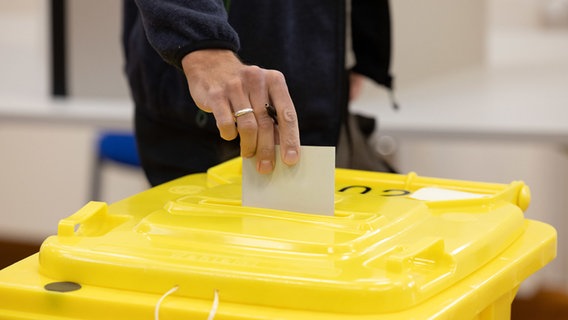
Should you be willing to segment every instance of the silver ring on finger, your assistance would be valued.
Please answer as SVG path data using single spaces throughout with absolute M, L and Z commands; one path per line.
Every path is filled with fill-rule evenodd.
M 246 108 L 244 109 L 239 110 L 235 112 L 234 111 L 234 115 L 235 119 L 241 116 L 251 113 L 252 113 L 255 111 L 251 108 Z

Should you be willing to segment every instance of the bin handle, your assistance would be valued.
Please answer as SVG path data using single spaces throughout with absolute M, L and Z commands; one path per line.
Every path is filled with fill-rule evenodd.
M 108 216 L 107 211 L 108 205 L 104 202 L 90 201 L 74 214 L 61 220 L 58 225 L 58 236 L 66 237 L 75 235 L 81 226 L 99 226 L 103 225 Z
M 445 260 L 446 256 L 444 239 L 435 237 L 433 238 L 429 238 L 423 239 L 416 243 L 406 248 L 401 248 L 400 252 L 393 253 L 387 260 L 387 269 L 392 272 L 401 273 L 412 268 L 415 263 L 428 264 L 433 265 Z

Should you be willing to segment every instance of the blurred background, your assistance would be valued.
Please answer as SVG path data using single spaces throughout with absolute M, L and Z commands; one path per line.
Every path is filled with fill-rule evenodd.
M 526 217 L 553 224 L 559 232 L 558 258 L 523 284 L 518 298 L 531 299 L 544 289 L 560 293 L 568 291 L 568 249 L 565 242 L 568 220 L 564 216 L 568 203 L 568 113 L 568 0 L 397 0 L 391 2 L 394 29 L 393 72 L 395 79 L 395 97 L 401 108 L 398 112 L 391 108 L 389 93 L 367 82 L 363 95 L 353 105 L 353 111 L 377 116 L 380 129 L 373 139 L 374 146 L 402 173 L 414 171 L 423 176 L 505 183 L 523 179 L 532 189 L 532 201 Z M 33 252 L 45 237 L 55 233 L 58 220 L 73 213 L 92 198 L 93 168 L 96 161 L 96 143 L 99 133 L 106 130 L 131 130 L 131 104 L 122 70 L 122 54 L 120 46 L 121 2 L 114 0 L 80 1 L 5 0 L 0 2 L 0 208 L 0 240 L 4 266 Z M 112 203 L 149 187 L 139 169 L 109 164 L 101 171 L 100 199 Z M 64 35 L 65 44 L 52 37 L 54 29 Z M 65 3 L 65 14 L 61 15 L 60 3 Z M 64 94 L 68 99 L 53 99 Z

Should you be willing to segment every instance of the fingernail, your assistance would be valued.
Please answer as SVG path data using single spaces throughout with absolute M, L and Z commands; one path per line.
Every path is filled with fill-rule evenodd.
M 273 168 L 273 162 L 269 160 L 261 160 L 258 165 L 258 172 L 262 174 L 266 174 L 272 172 Z
M 296 164 L 299 158 L 298 153 L 296 150 L 287 150 L 287 151 L 284 158 L 284 162 L 288 165 L 292 165 Z

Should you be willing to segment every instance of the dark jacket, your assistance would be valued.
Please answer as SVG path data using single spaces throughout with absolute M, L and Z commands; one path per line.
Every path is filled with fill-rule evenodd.
M 204 117 L 191 99 L 181 67 L 181 59 L 192 51 L 207 48 L 221 48 L 235 51 L 243 62 L 281 71 L 285 75 L 292 99 L 297 109 L 302 145 L 336 145 L 340 126 L 347 107 L 348 86 L 345 67 L 346 11 L 344 0 L 231 0 L 228 16 L 222 0 L 135 0 L 126 0 L 124 8 L 124 29 L 123 38 L 126 61 L 126 71 L 137 111 L 152 120 L 193 132 L 198 140 L 203 133 L 219 134 L 211 115 Z M 356 59 L 354 70 L 388 87 L 392 84 L 389 73 L 390 51 L 390 20 L 387 0 L 352 0 L 352 38 Z M 143 148 L 144 141 L 138 141 Z

